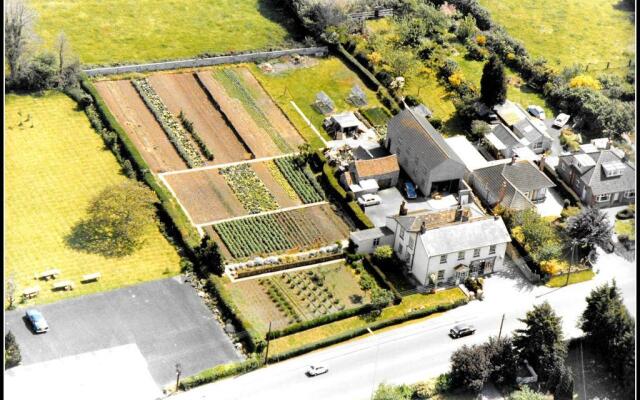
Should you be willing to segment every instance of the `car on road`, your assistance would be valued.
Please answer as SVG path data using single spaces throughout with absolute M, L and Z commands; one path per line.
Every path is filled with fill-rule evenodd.
M 406 181 L 403 186 L 404 187 L 404 191 L 407 198 L 408 199 L 416 199 L 417 197 L 417 193 L 415 187 L 415 186 L 412 182 L 408 181 Z
M 365 194 L 358 198 L 358 203 L 363 207 L 376 205 L 380 204 L 382 200 L 381 200 L 380 196 L 371 194 Z
M 540 119 L 543 120 L 546 118 L 544 110 L 540 106 L 534 105 L 530 105 L 526 108 L 528 112 L 535 117 Z
M 317 366 L 310 365 L 306 371 L 306 375 L 310 377 L 312 377 L 323 374 L 327 373 L 329 371 L 327 367 L 325 366 Z
M 31 325 L 33 329 L 36 333 L 43 333 L 48 331 L 49 327 L 44 317 L 38 310 L 34 309 L 26 310 L 26 317 Z
M 556 116 L 556 117 L 553 122 L 552 126 L 556 128 L 560 128 L 564 127 L 570 118 L 570 115 L 562 113 L 561 113 Z
M 476 330 L 472 325 L 468 324 L 459 324 L 451 328 L 449 334 L 453 339 L 474 334 Z

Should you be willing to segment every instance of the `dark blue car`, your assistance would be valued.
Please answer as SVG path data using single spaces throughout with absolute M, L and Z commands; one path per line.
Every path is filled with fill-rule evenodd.
M 408 199 L 416 199 L 417 195 L 415 187 L 413 183 L 407 180 L 404 184 L 404 188 L 405 194 Z
M 26 311 L 26 316 L 33 328 L 36 333 L 43 333 L 48 331 L 49 327 L 45 319 L 41 313 L 38 310 L 32 309 Z

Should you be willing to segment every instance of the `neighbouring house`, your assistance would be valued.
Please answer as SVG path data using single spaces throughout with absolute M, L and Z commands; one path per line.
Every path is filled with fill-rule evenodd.
M 502 122 L 492 129 L 491 134 L 488 140 L 498 151 L 505 151 L 504 158 L 512 157 L 510 153 L 514 147 L 527 147 L 537 154 L 541 154 L 550 149 L 553 140 L 547 132 L 545 123 L 531 116 L 518 104 L 508 100 L 501 105 L 494 106 L 494 110 Z
M 362 124 L 358 119 L 353 112 L 343 112 L 345 113 L 334 114 L 324 120 L 323 125 L 324 129 L 338 140 L 343 140 L 350 136 L 354 135 Z
M 385 157 L 377 158 L 366 160 L 355 160 L 350 166 L 350 172 L 354 178 L 354 182 L 358 183 L 364 180 L 375 180 L 380 188 L 383 189 L 396 186 L 399 178 L 400 169 L 396 155 L 390 155 Z
M 549 188 L 555 187 L 553 181 L 549 178 L 532 162 L 528 160 L 517 161 L 513 158 L 508 162 L 494 162 L 485 167 L 474 170 L 471 174 L 469 182 L 474 191 L 483 202 L 493 208 L 499 203 L 507 208 L 518 210 L 528 209 L 534 207 L 536 203 L 544 202 Z
M 457 193 L 467 170 L 464 164 L 446 142 L 442 136 L 429 122 L 425 117 L 410 108 L 406 108 L 392 118 L 388 124 L 386 146 L 390 153 L 395 154 L 400 165 L 417 186 L 422 193 L 429 196 L 436 192 L 442 194 Z
M 358 248 L 358 252 L 371 253 L 377 246 L 387 244 L 393 247 L 395 253 L 405 265 L 406 270 L 410 273 L 424 286 L 432 285 L 431 274 L 439 285 L 446 284 L 450 285 L 462 283 L 467 276 L 479 276 L 489 274 L 502 269 L 507 244 L 511 241 L 509 234 L 501 218 L 485 215 L 472 204 L 466 204 L 439 211 L 421 211 L 409 213 L 402 206 L 398 215 L 387 217 L 386 227 L 370 229 L 365 231 L 352 232 L 349 237 Z
M 452 150 L 464 164 L 469 172 L 479 168 L 485 167 L 489 162 L 467 138 L 462 135 L 457 135 L 445 139 L 446 142 Z M 466 175 L 464 179 L 468 179 Z
M 576 193 L 584 205 L 601 208 L 635 203 L 635 167 L 628 163 L 623 152 L 619 149 L 595 150 L 582 148 L 579 153 L 560 156 L 556 170 L 558 174 Z

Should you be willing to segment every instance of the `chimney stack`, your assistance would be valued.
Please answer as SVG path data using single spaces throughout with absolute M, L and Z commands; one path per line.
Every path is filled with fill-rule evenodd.
M 427 230 L 427 225 L 425 220 L 423 220 L 420 227 L 420 234 L 424 234 Z
M 406 216 L 408 211 L 406 207 L 406 202 L 403 200 L 400 206 L 399 213 L 400 216 Z
M 544 171 L 544 169 L 546 158 L 544 154 L 543 154 L 540 159 L 539 163 L 539 167 L 541 171 Z

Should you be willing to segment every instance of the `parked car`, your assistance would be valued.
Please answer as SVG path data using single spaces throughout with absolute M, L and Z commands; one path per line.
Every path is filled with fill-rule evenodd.
M 417 197 L 417 193 L 415 187 L 413 183 L 407 180 L 404 184 L 404 188 L 405 194 L 408 199 L 416 199 Z
M 474 334 L 476 330 L 472 325 L 468 324 L 459 324 L 451 328 L 449 334 L 453 339 Z
M 570 118 L 570 115 L 562 113 L 561 113 L 556 116 L 556 117 L 553 122 L 552 126 L 557 128 L 561 128 L 564 127 Z
M 45 319 L 41 313 L 38 310 L 32 309 L 26 311 L 26 316 L 33 329 L 37 333 L 43 333 L 48 331 L 49 327 Z
M 380 204 L 382 200 L 381 200 L 380 196 L 372 194 L 365 194 L 358 198 L 358 203 L 363 207 L 376 205 Z
M 311 366 L 310 365 L 306 371 L 306 375 L 310 377 L 312 377 L 323 374 L 327 373 L 329 371 L 327 367 L 323 366 L 315 366 Z
M 539 106 L 535 105 L 530 105 L 526 108 L 528 112 L 535 117 L 540 119 L 543 120 L 546 118 L 544 110 Z

